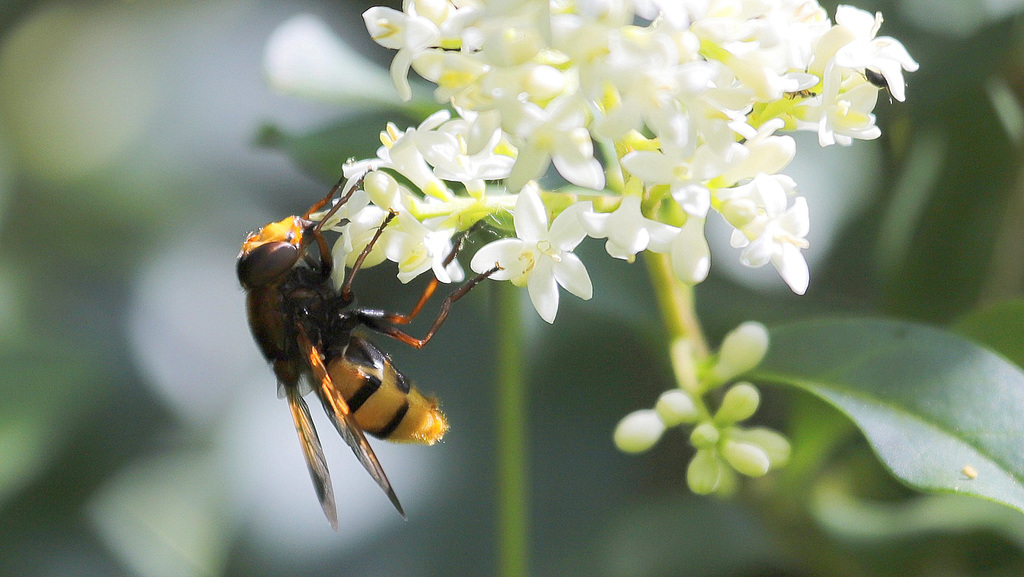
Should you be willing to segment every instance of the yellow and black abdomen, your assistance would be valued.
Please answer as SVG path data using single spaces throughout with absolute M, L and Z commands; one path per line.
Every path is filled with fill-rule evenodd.
M 393 442 L 410 442 L 431 445 L 442 438 L 448 427 L 445 417 L 439 410 L 436 399 L 425 397 L 411 385 L 406 377 L 395 369 L 389 357 L 371 343 L 353 335 L 348 344 L 338 357 L 328 359 L 327 368 L 334 385 L 345 399 L 357 423 L 366 433 Z

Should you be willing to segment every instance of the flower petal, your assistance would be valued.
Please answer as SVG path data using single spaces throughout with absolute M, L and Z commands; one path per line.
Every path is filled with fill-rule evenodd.
M 636 254 L 642 250 L 646 249 L 650 241 L 650 233 L 647 228 L 639 228 L 610 230 L 611 233 L 606 244 L 606 250 L 610 256 L 632 262 Z
M 777 245 L 763 235 L 752 241 L 741 253 L 740 258 L 741 263 L 752 268 L 757 268 L 767 264 L 774 254 Z
M 397 10 L 381 6 L 375 6 L 365 11 L 362 16 L 366 27 L 372 39 L 380 45 L 390 49 L 399 49 L 403 47 L 403 30 L 409 16 Z
M 412 62 L 412 58 L 411 53 L 405 50 L 399 50 L 393 59 L 390 68 L 390 75 L 396 90 L 403 101 L 406 102 L 410 101 L 412 97 L 412 90 L 408 79 L 408 75 Z
M 806 237 L 810 230 L 809 213 L 809 209 L 805 197 L 798 197 L 794 200 L 794 204 L 778 219 L 778 225 L 791 234 L 801 238 Z
M 605 176 L 601 165 L 595 158 L 570 153 L 568 154 L 560 154 L 552 157 L 552 162 L 560 175 L 568 181 L 578 186 L 594 190 L 602 190 L 605 185 Z
M 692 217 L 686 222 L 671 244 L 671 261 L 673 269 L 677 277 L 684 282 L 691 284 L 701 283 L 707 276 L 710 268 L 710 250 L 704 234 L 704 220 Z
M 621 160 L 622 166 L 632 174 L 642 179 L 647 183 L 671 183 L 675 178 L 673 160 L 661 152 L 655 151 L 642 150 L 628 152 Z
M 771 261 L 783 279 L 796 294 L 801 295 L 806 292 L 809 282 L 809 271 L 805 260 L 798 247 L 791 244 L 783 244 L 780 252 L 772 256 Z
M 527 286 L 531 301 L 541 318 L 549 323 L 553 323 L 557 312 L 559 298 L 558 286 L 550 268 L 553 263 L 550 259 L 545 258 L 538 261 L 535 268 L 530 275 L 527 282 Z
M 515 206 L 513 218 L 517 236 L 524 241 L 535 242 L 548 239 L 548 225 L 547 210 L 540 198 L 536 183 L 531 181 L 525 185 L 519 195 Z
M 590 300 L 593 295 L 593 285 L 586 268 L 578 256 L 572 253 L 562 253 L 559 261 L 553 264 L 553 273 L 556 281 L 569 292 L 584 300 Z
M 547 238 L 553 247 L 562 251 L 570 251 L 576 248 L 587 235 L 580 218 L 581 214 L 593 211 L 591 201 L 577 203 L 567 208 L 555 218 L 548 233 Z
M 494 241 L 480 248 L 473 257 L 470 264 L 471 269 L 479 274 L 491 269 L 496 263 L 503 268 L 489 276 L 492 280 L 509 280 L 524 274 L 526 267 L 520 257 L 523 255 L 526 243 L 516 238 L 506 238 Z
M 591 211 L 587 212 L 581 212 L 578 217 L 584 229 L 589 236 L 595 238 L 606 238 L 608 235 L 609 222 L 613 213 L 602 213 Z
M 687 184 L 677 188 L 673 188 L 671 192 L 672 196 L 685 212 L 695 217 L 702 219 L 706 216 L 711 206 L 711 195 L 709 190 L 706 186 L 699 184 Z
M 523 147 L 520 150 L 505 185 L 514 190 L 525 185 L 528 181 L 543 176 L 550 162 L 550 157 L 547 152 L 538 148 L 530 147 Z

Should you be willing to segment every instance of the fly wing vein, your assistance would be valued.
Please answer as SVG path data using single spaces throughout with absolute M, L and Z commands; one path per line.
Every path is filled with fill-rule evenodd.
M 295 425 L 318 499 L 333 529 L 338 530 L 338 521 L 334 494 L 325 456 L 310 415 L 309 410 L 297 387 L 293 386 L 284 386 Z
M 366 438 L 361 428 L 355 420 L 342 394 L 335 388 L 318 350 L 313 346 L 303 328 L 298 326 L 298 341 L 305 355 L 314 378 L 314 387 L 331 421 L 340 435 L 349 446 L 367 471 L 386 494 L 398 512 L 405 518 L 405 513 L 383 469 Z

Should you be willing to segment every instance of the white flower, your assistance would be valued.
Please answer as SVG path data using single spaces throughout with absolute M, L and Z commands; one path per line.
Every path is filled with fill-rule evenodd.
M 472 196 L 479 196 L 483 194 L 486 180 L 500 180 L 509 176 L 515 159 L 507 155 L 497 154 L 495 150 L 504 135 L 499 128 L 495 128 L 482 148 L 474 154 L 470 154 L 468 141 L 470 125 L 464 120 L 457 119 L 447 122 L 436 130 L 419 133 L 417 137 L 417 147 L 427 162 L 432 165 L 435 176 L 444 180 L 462 182 Z
M 442 110 L 431 115 L 416 128 L 410 128 L 402 132 L 393 123 L 388 123 L 387 128 L 381 135 L 382 146 L 376 152 L 380 161 L 374 164 L 372 168 L 392 168 L 407 178 L 425 194 L 436 198 L 447 199 L 453 195 L 441 179 L 436 176 L 420 151 L 418 140 L 434 130 L 450 118 L 448 111 Z
M 363 175 L 363 189 L 368 195 L 371 202 L 382 209 L 392 209 L 399 213 L 405 212 L 412 205 L 416 202 L 414 195 L 406 186 L 402 185 L 389 173 L 381 170 L 373 170 Z
M 372 39 L 385 47 L 398 50 L 391 64 L 391 74 L 392 80 L 402 99 L 407 101 L 411 99 L 412 93 L 408 78 L 408 72 L 414 57 L 419 53 L 439 44 L 441 38 L 440 31 L 436 24 L 428 18 L 417 16 L 414 3 L 406 2 L 407 13 L 380 6 L 371 7 L 362 16 Z
M 744 247 L 740 259 L 743 264 L 755 268 L 771 262 L 783 279 L 796 294 L 804 294 L 809 283 L 809 270 L 800 250 L 809 246 L 805 238 L 809 231 L 809 215 L 806 200 L 802 197 L 796 198 L 792 206 L 785 208 L 785 193 L 782 193 L 782 203 L 775 199 L 769 199 L 764 206 L 764 216 L 755 219 L 744 228 L 735 230 L 732 237 L 732 245 L 737 248 Z M 767 195 L 776 196 L 781 193 L 770 186 L 759 186 L 760 191 Z
M 759 174 L 774 175 L 786 167 L 796 155 L 796 145 L 794 139 L 787 135 L 779 136 L 773 133 L 785 125 L 780 118 L 766 122 L 756 130 L 744 122 L 733 122 L 729 126 L 744 138 L 744 143 L 733 143 L 724 155 L 725 163 L 721 175 L 722 185 L 730 185 L 750 179 Z
M 337 231 L 341 234 L 332 247 L 332 256 L 335 263 L 331 278 L 338 287 L 344 282 L 347 266 L 351 266 L 362 250 L 368 244 L 386 216 L 386 212 L 371 204 L 369 194 L 363 189 L 356 189 L 352 194 L 348 201 L 335 212 L 323 225 L 324 229 Z M 376 245 L 362 265 L 368 267 L 376 265 L 384 259 L 382 246 Z M 312 220 L 319 220 L 329 208 L 310 216 Z
M 730 122 L 731 129 L 744 138 L 744 143 L 733 142 L 721 149 L 704 143 L 688 157 L 682 150 L 671 148 L 661 151 L 635 151 L 623 156 L 622 166 L 648 184 L 664 184 L 669 186 L 672 195 L 686 213 L 701 219 L 705 218 L 714 198 L 718 198 L 717 189 L 732 186 L 738 182 L 748 180 L 758 174 L 773 174 L 787 166 L 796 153 L 795 142 L 791 137 L 773 135 L 784 123 L 780 118 L 766 122 L 757 131 L 744 122 Z
M 506 130 L 520 138 L 516 143 L 519 153 L 509 179 L 509 186 L 514 189 L 527 181 L 542 177 L 550 162 L 567 181 L 582 187 L 599 190 L 604 188 L 605 181 L 603 169 L 595 158 L 590 133 L 586 126 L 586 111 L 582 100 L 572 97 L 563 97 L 551 102 L 545 109 L 530 102 L 522 103 L 520 109 L 520 122 Z M 511 116 L 503 112 L 503 120 Z
M 511 147 L 507 141 L 508 137 L 501 128 L 501 115 L 495 110 L 480 112 L 467 109 L 455 108 L 465 128 L 459 131 L 465 134 L 468 153 L 472 155 L 493 147 L 492 139 L 495 132 L 501 133 L 502 137 L 498 145 L 506 149 Z M 455 124 L 455 120 L 448 124 Z
M 859 70 L 872 69 L 882 74 L 893 97 L 899 101 L 905 101 L 905 84 L 902 74 L 902 70 L 915 71 L 919 66 L 899 41 L 891 37 L 875 37 L 883 21 L 881 13 L 876 12 L 873 18 L 870 13 L 851 6 L 839 5 L 836 12 L 836 24 L 848 30 L 853 37 L 851 41 L 837 50 L 834 57 L 836 64 L 840 66 Z
M 619 138 L 629 130 L 641 130 L 645 123 L 661 140 L 663 144 L 694 149 L 694 134 L 687 111 L 696 106 L 699 98 L 712 86 L 713 67 L 704 60 L 694 60 L 699 49 L 699 40 L 691 33 L 678 38 L 669 34 L 655 33 L 640 34 L 617 31 L 610 35 L 607 58 L 586 72 L 585 78 L 590 78 L 587 89 L 596 92 L 609 89 L 614 86 L 622 101 L 608 108 L 604 117 L 594 120 L 594 133 L 609 138 Z
M 645 217 L 641 211 L 641 199 L 635 196 L 628 196 L 623 198 L 619 207 L 611 213 L 583 212 L 579 215 L 583 227 L 588 235 L 595 238 L 607 238 L 606 249 L 609 255 L 632 262 L 637 253 L 648 248 L 656 252 L 666 252 L 670 243 L 678 234 L 680 229 Z
M 464 272 L 457 260 L 453 260 L 446 268 L 443 263 L 452 250 L 452 238 L 455 231 L 450 228 L 440 228 L 435 230 L 405 213 L 400 213 L 386 231 L 390 233 L 388 239 L 379 241 L 383 246 L 388 259 L 397 263 L 399 268 L 398 278 L 401 282 L 406 283 L 428 270 L 432 270 L 436 278 L 444 283 L 459 282 L 464 279 Z
M 380 242 L 401 265 L 403 281 L 432 267 L 440 279 L 450 272 L 439 265 L 454 230 L 515 205 L 516 238 L 490 243 L 473 260 L 473 270 L 486 271 L 499 261 L 503 268 L 492 276 L 526 286 L 541 317 L 551 321 L 556 313 L 560 285 L 585 299 L 593 293 L 589 275 L 573 251 L 585 234 L 604 239 L 608 254 L 631 262 L 642 249 L 669 254 L 675 275 L 686 283 L 698 283 L 708 275 L 711 259 L 703 227 L 710 211 L 717 211 L 735 228 L 732 241 L 749 267 L 772 263 L 795 292 L 804 292 L 809 280 L 802 254 L 809 226 L 806 201 L 795 196 L 795 183 L 781 172 L 794 158 L 797 143 L 782 130 L 815 130 L 822 146 L 880 136 L 873 111 L 879 92 L 866 75 L 881 74 L 895 99 L 904 99 L 903 71 L 919 67 L 896 39 L 877 36 L 882 16 L 846 6 L 837 8 L 834 25 L 816 0 L 402 0 L 402 11 L 374 7 L 363 14 L 368 29 L 379 44 L 397 51 L 390 72 L 403 97 L 409 98 L 409 68 L 435 85 L 434 98 L 459 116 L 438 113 L 404 132 L 389 124 L 376 160 L 353 163 L 353 170 L 388 169 L 382 177 L 368 175 L 365 186 L 375 206 L 400 212 L 394 231 L 386 230 Z M 550 225 L 534 181 L 553 168 L 574 186 L 623 196 L 618 209 L 600 214 L 580 203 L 565 210 Z M 487 182 L 497 180 L 510 190 L 523 189 L 520 198 L 485 195 Z
M 415 70 L 425 79 L 435 83 L 437 87 L 434 91 L 435 99 L 439 102 L 450 102 L 456 107 L 479 109 L 484 101 L 490 100 L 481 91 L 480 81 L 491 68 L 473 54 L 463 52 L 441 51 L 427 51 L 418 55 L 413 63 Z
M 549 228 L 547 214 L 538 192 L 536 184 L 531 182 L 519 194 L 514 211 L 514 223 L 517 237 L 497 240 L 479 249 L 471 261 L 471 268 L 478 273 L 486 272 L 496 264 L 503 267 L 489 277 L 494 280 L 509 280 L 518 286 L 526 285 L 532 302 L 539 315 L 549 323 L 553 323 L 557 312 L 559 297 L 558 285 L 586 301 L 593 296 L 593 287 L 585 266 L 572 251 L 587 236 L 579 222 L 579 215 L 590 210 L 590 203 L 578 203 L 569 207 L 556 217 Z
M 695 156 L 685 156 L 680 149 L 670 149 L 664 152 L 652 150 L 631 151 L 620 160 L 623 167 L 635 176 L 641 178 L 647 185 L 660 184 L 668 185 L 673 196 L 687 213 L 701 218 L 705 217 L 711 205 L 710 191 L 701 182 L 711 178 L 715 174 L 706 174 L 699 168 L 694 166 Z M 719 154 L 711 153 L 717 158 Z
M 860 84 L 845 92 L 840 92 L 842 79 L 839 67 L 830 61 L 824 72 L 824 91 L 819 105 L 810 105 L 801 109 L 811 115 L 812 127 L 817 128 L 820 146 L 828 146 L 836 143 L 846 146 L 850 145 L 853 139 L 869 140 L 877 138 L 882 134 L 875 122 L 875 115 L 871 112 L 877 101 L 878 89 L 867 82 Z M 816 127 L 813 118 L 817 118 Z
M 716 189 L 715 198 L 721 214 L 730 224 L 751 238 L 759 234 L 767 215 L 781 213 L 786 209 L 789 197 L 796 195 L 796 184 L 791 177 L 781 174 L 770 175 L 761 173 L 755 176 L 748 182 L 727 188 Z
M 637 15 L 650 21 L 654 21 L 660 16 L 665 19 L 668 24 L 677 29 L 682 29 L 690 24 L 689 10 L 706 8 L 707 1 L 697 2 L 692 1 L 686 2 L 679 0 L 635 0 L 633 4 Z
M 346 268 L 354 265 L 355 261 L 364 248 L 372 239 L 387 216 L 387 212 L 372 204 L 366 206 L 346 217 L 350 221 L 342 227 L 333 227 L 341 234 L 332 247 L 332 253 L 335 263 L 332 278 L 336 286 L 341 286 L 345 278 Z M 362 264 L 363 269 L 374 266 L 385 259 L 385 248 L 392 233 L 387 227 Z M 345 210 L 347 206 L 341 211 L 350 212 Z
M 549 2 L 535 1 L 531 2 L 512 1 L 514 2 L 491 2 L 487 8 L 488 18 L 476 22 L 466 44 L 478 50 L 484 59 L 503 68 L 514 68 L 520 65 L 530 63 L 540 51 L 546 48 L 545 36 L 542 31 L 544 22 L 549 16 Z

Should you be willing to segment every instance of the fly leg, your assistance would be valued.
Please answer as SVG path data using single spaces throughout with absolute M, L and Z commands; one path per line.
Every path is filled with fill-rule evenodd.
M 426 287 L 411 312 L 407 314 L 395 313 L 381 313 L 386 321 L 391 324 L 403 325 L 408 324 L 418 315 L 426 303 L 434 293 L 440 281 L 435 276 Z M 453 237 L 453 247 L 441 264 L 445 268 L 451 264 L 463 247 L 468 236 L 474 232 L 482 226 L 482 219 Z M 467 284 L 475 285 L 495 271 L 489 271 L 480 278 Z M 463 295 L 459 294 L 453 298 L 449 297 L 452 302 L 447 302 L 447 306 Z M 470 287 L 458 290 L 464 292 L 469 290 Z M 445 310 L 444 316 L 448 315 Z M 444 303 L 441 308 L 444 309 Z
M 342 302 L 347 304 L 352 302 L 352 291 L 351 287 L 354 279 L 360 268 L 387 226 L 399 214 L 394 210 L 390 208 L 388 214 L 382 222 L 371 239 L 363 249 L 357 258 L 352 267 L 347 279 L 340 291 L 340 297 Z
M 324 225 L 341 207 L 345 205 L 354 193 L 362 184 L 365 172 L 353 183 L 348 188 L 326 214 L 317 222 L 306 227 L 306 234 L 312 234 L 318 246 L 319 258 L 319 263 L 314 262 L 307 254 L 307 261 L 318 276 L 320 281 L 324 282 L 330 277 L 334 266 L 332 254 L 323 235 L 322 229 Z M 343 176 L 329 191 L 324 197 L 308 209 L 302 218 L 307 221 L 312 214 L 324 206 L 340 191 L 345 187 L 348 181 Z
M 445 321 L 453 304 L 481 282 L 498 271 L 501 267 L 496 265 L 490 269 L 473 277 L 445 298 L 441 305 L 439 313 L 423 338 L 416 338 L 396 327 L 395 325 L 408 323 L 419 311 L 429 294 L 425 293 L 413 314 L 406 315 L 371 309 L 355 309 L 341 313 L 344 317 L 343 324 L 348 325 L 350 331 L 355 325 L 360 325 L 398 340 L 415 348 L 421 348 L 430 340 Z M 432 293 L 433 288 L 428 287 Z M 433 282 L 431 286 L 436 286 Z

